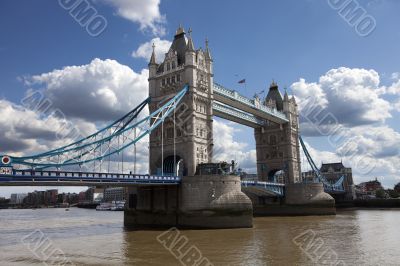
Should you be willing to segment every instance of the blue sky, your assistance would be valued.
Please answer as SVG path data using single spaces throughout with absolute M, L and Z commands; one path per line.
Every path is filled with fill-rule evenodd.
M 209 39 L 215 65 L 214 72 L 216 81 L 249 97 L 266 88 L 273 79 L 277 81 L 281 88 L 285 86 L 301 100 L 308 92 L 321 93 L 327 110 L 338 116 L 339 121 L 354 138 L 359 151 L 365 150 L 380 163 L 375 172 L 355 175 L 356 181 L 361 182 L 379 176 L 387 187 L 399 181 L 400 171 L 394 166 L 399 162 L 400 138 L 400 97 L 399 68 L 400 18 L 400 2 L 393 0 L 356 1 L 376 22 L 376 29 L 366 37 L 361 37 L 329 4 L 329 0 L 273 1 L 214 1 L 152 0 L 148 1 L 94 0 L 89 2 L 107 22 L 106 30 L 97 37 L 92 36 L 56 1 L 2 0 L 0 6 L 0 95 L 3 100 L 3 112 L 10 104 L 18 105 L 29 88 L 49 90 L 52 76 L 45 77 L 41 74 L 54 72 L 68 66 L 90 66 L 93 59 L 99 58 L 104 67 L 110 67 L 106 59 L 115 60 L 118 64 L 129 67 L 140 78 L 147 65 L 146 55 L 131 56 L 133 52 L 155 38 L 170 42 L 178 25 L 192 28 L 196 48 L 203 47 L 205 38 Z M 340 147 L 332 147 L 324 137 L 317 136 L 305 122 L 303 134 L 319 161 L 336 160 L 340 158 Z M 253 133 L 251 129 L 219 121 L 227 127 L 221 126 L 221 132 L 233 140 L 245 157 L 254 150 Z M 76 97 L 93 84 L 73 83 L 74 89 L 69 89 L 72 84 L 60 85 L 61 95 L 74 91 Z M 2 120 L 4 136 L 16 129 L 10 116 Z M 99 122 L 75 115 L 72 119 L 76 119 L 88 130 Z M 32 141 L 20 150 L 6 150 L 7 153 L 27 153 L 35 151 Z M 255 168 L 250 161 L 241 163 L 248 169 Z M 246 88 L 236 82 L 242 78 L 246 78 Z M 118 107 L 120 111 L 131 106 L 133 102 Z M 345 87 L 337 87 L 338 81 L 344 81 Z M 342 97 L 337 95 L 338 90 L 344 90 Z M 330 82 L 322 82 L 319 77 L 324 77 Z M 355 100 L 354 92 L 361 99 Z M 353 114 L 347 116 L 346 109 Z M 343 106 L 340 113 L 337 106 Z

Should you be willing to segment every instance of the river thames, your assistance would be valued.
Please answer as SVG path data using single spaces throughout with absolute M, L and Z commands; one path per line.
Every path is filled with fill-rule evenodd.
M 254 227 L 250 229 L 216 230 L 191 230 L 171 231 L 166 233 L 162 230 L 126 231 L 123 226 L 123 212 L 100 212 L 93 210 L 71 208 L 68 212 L 63 209 L 11 210 L 0 210 L 0 265 L 51 265 L 56 263 L 70 265 L 193 265 L 176 256 L 191 248 L 200 251 L 204 263 L 209 262 L 215 265 L 370 265 L 400 265 L 400 232 L 399 228 L 400 210 L 363 210 L 341 211 L 335 216 L 281 217 L 254 218 Z M 171 236 L 187 241 L 179 252 L 167 243 Z

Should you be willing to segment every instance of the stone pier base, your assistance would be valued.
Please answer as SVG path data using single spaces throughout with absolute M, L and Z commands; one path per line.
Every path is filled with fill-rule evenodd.
M 321 184 L 309 184 L 298 183 L 286 185 L 285 198 L 262 197 L 253 195 L 248 195 L 252 198 L 254 212 L 254 216 L 293 216 L 316 215 L 336 215 L 335 201 L 333 197 L 324 192 L 323 185 Z
M 202 176 L 184 177 L 180 186 L 150 186 L 130 188 L 128 194 L 128 200 L 124 215 L 124 226 L 137 228 L 148 227 L 173 227 L 171 226 L 190 228 L 229 228 L 252 227 L 252 218 L 253 212 L 251 200 L 245 194 L 241 192 L 241 187 L 240 178 L 236 176 L 225 176 L 212 175 L 208 176 Z

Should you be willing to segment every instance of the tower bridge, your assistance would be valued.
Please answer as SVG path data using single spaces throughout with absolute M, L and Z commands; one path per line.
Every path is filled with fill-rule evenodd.
M 207 40 L 204 50 L 195 48 L 191 33 L 187 35 L 183 28 L 179 27 L 170 48 L 162 62 L 157 62 L 154 44 L 149 66 L 149 97 L 127 114 L 110 125 L 87 137 L 65 146 L 33 156 L 3 156 L 0 174 L 0 185 L 71 185 L 128 186 L 128 202 L 125 212 L 125 225 L 182 226 L 220 228 L 252 226 L 252 210 L 271 206 L 275 209 L 285 203 L 285 209 L 295 213 L 328 214 L 334 213 L 334 200 L 324 190 L 337 193 L 343 193 L 342 179 L 331 185 L 321 174 L 312 159 L 299 135 L 298 109 L 294 97 L 290 98 L 285 91 L 283 98 L 276 83 L 272 83 L 266 99 L 249 99 L 232 90 L 214 82 L 213 61 Z M 227 172 L 216 174 L 195 174 L 198 168 L 213 162 L 213 115 L 253 128 L 256 145 L 258 181 L 241 181 L 240 177 Z M 124 151 L 149 135 L 149 174 L 128 173 L 124 161 Z M 315 182 L 306 184 L 301 181 L 300 148 L 302 148 L 315 174 Z M 284 183 L 275 183 L 274 176 L 278 172 L 284 172 Z M 143 118 L 139 116 L 147 105 L 151 114 Z

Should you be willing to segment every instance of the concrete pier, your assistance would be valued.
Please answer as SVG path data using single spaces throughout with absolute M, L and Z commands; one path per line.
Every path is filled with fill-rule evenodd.
M 231 228 L 252 227 L 252 219 L 253 215 L 252 202 L 241 190 L 240 177 L 236 176 L 218 175 L 203 175 L 199 176 L 191 176 L 183 177 L 181 186 L 151 186 L 134 188 L 130 188 L 128 194 L 128 200 L 124 216 L 124 226 L 137 228 L 148 227 L 173 227 L 171 226 L 190 228 Z
M 286 185 L 285 198 L 281 198 L 269 196 L 252 195 L 248 195 L 251 199 L 253 203 L 254 216 L 293 216 L 316 215 L 332 215 L 336 214 L 335 201 L 333 197 L 324 192 L 323 185 L 320 183 L 312 183 L 308 184 L 298 183 Z

